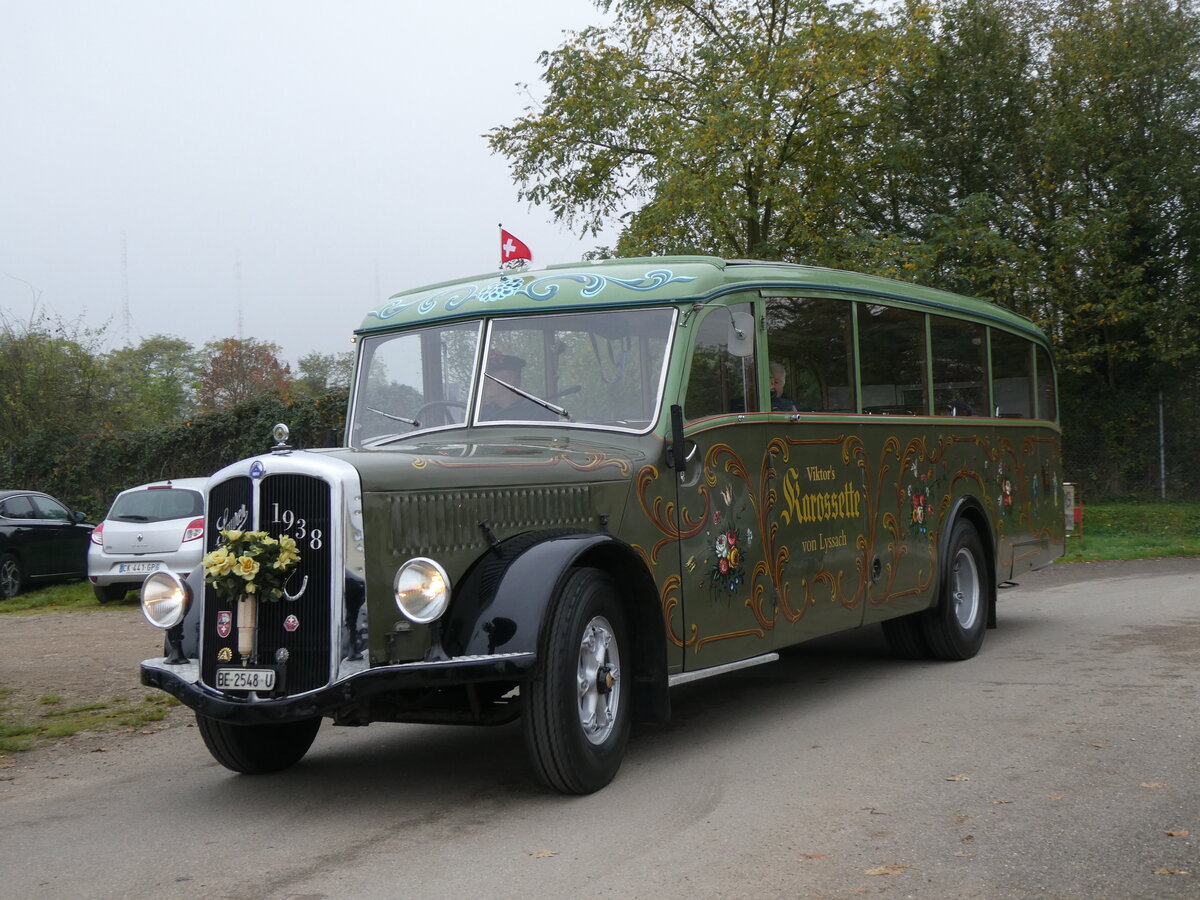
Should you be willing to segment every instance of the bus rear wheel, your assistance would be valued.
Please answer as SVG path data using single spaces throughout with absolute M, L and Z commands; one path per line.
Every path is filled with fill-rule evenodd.
M 933 657 L 948 660 L 963 660 L 975 656 L 981 648 L 987 625 L 987 609 L 989 598 L 986 575 L 988 568 L 983 546 L 977 531 L 970 522 L 960 519 L 954 525 L 941 574 L 938 605 L 923 616 L 922 623 L 923 635 Z

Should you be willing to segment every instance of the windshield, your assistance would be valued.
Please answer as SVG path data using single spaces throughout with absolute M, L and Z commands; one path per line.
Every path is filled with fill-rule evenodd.
M 473 423 L 558 423 L 564 425 L 606 426 L 639 431 L 648 429 L 657 415 L 667 349 L 674 320 L 673 308 L 501 318 L 489 322 L 471 321 L 364 339 L 355 396 L 351 445 L 378 446 L 416 431 Z

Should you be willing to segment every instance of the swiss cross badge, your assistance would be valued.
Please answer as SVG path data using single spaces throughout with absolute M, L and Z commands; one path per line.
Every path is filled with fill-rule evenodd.
M 299 626 L 299 620 L 294 614 L 292 615 L 288 615 L 284 621 L 283 626 L 287 632 L 295 632 Z
M 228 610 L 218 611 L 217 620 L 217 629 L 218 635 L 222 638 L 226 638 L 231 634 L 232 620 L 232 612 Z

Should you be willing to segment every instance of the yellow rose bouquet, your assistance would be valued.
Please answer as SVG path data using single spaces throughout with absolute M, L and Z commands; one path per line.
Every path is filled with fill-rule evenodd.
M 262 531 L 225 530 L 220 532 L 222 543 L 202 559 L 206 582 L 214 588 L 218 596 L 232 601 L 247 595 L 265 601 L 278 601 L 284 594 L 284 583 L 300 559 L 296 543 L 289 535 L 283 534 L 277 539 Z

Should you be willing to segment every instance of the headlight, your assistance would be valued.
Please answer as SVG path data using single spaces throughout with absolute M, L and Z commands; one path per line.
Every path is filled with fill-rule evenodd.
M 395 600 L 399 609 L 410 621 L 419 624 L 427 624 L 439 618 L 445 611 L 450 595 L 450 583 L 445 571 L 439 564 L 428 558 L 414 558 L 403 564 L 397 572 L 394 583 Z
M 148 621 L 156 627 L 169 630 L 182 622 L 190 606 L 192 598 L 190 589 L 178 576 L 171 572 L 162 571 L 151 574 L 146 578 L 140 593 L 142 611 Z

